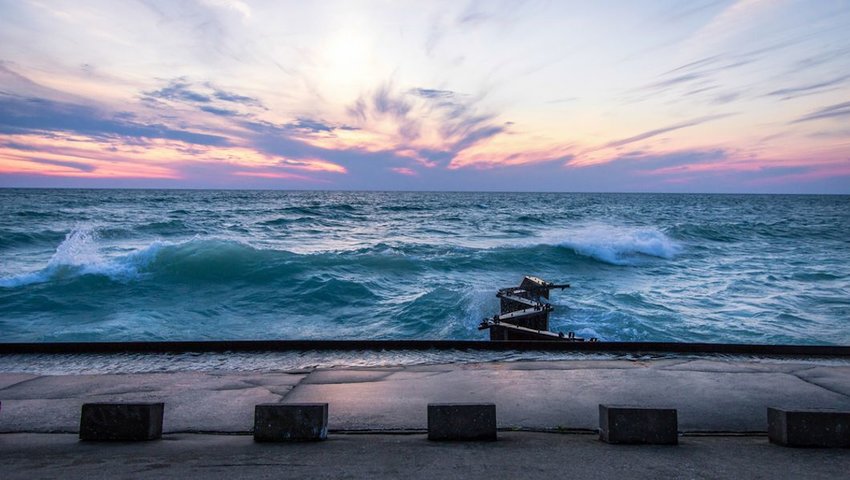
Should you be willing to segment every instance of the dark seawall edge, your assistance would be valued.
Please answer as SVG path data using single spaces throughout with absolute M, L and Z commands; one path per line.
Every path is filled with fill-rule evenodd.
M 43 353 L 122 353 L 237 352 L 301 351 L 418 350 L 542 351 L 561 352 L 600 352 L 634 354 L 650 354 L 654 353 L 763 355 L 837 357 L 850 357 L 850 346 L 816 345 L 790 345 L 658 342 L 577 342 L 555 341 L 490 341 L 468 340 L 236 340 L 232 341 L 175 341 L 153 342 L 84 342 L 0 343 L 0 354 Z

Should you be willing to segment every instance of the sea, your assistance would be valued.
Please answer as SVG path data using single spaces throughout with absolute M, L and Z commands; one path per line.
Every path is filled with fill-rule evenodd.
M 0 189 L 0 342 L 129 341 L 269 339 L 487 339 L 478 323 L 498 312 L 497 289 L 518 285 L 525 274 L 572 286 L 552 294 L 551 329 L 611 341 L 658 341 L 850 345 L 850 196 L 654 194 L 142 190 Z

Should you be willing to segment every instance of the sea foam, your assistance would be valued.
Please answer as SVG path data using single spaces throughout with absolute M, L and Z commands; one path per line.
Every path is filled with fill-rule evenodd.
M 591 257 L 604 262 L 616 265 L 633 265 L 641 262 L 642 257 L 648 256 L 665 259 L 673 259 L 681 250 L 681 246 L 662 232 L 654 228 L 621 227 L 609 225 L 596 224 L 574 228 L 565 233 L 560 233 L 555 243 L 561 246 L 569 248 L 581 255 Z
M 0 278 L 0 287 L 11 288 L 46 282 L 52 279 L 84 275 L 104 275 L 114 280 L 125 281 L 138 277 L 139 269 L 150 263 L 167 242 L 156 241 L 138 250 L 111 258 L 104 255 L 101 250 L 96 228 L 88 227 L 80 227 L 69 232 L 57 248 L 45 267 L 38 271 Z

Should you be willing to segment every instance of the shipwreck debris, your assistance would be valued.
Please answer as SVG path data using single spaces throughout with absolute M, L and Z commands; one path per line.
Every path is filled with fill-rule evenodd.
M 500 289 L 496 295 L 500 300 L 500 313 L 484 320 L 479 325 L 479 330 L 490 329 L 490 340 L 559 340 L 577 342 L 584 342 L 584 338 L 576 336 L 574 332 L 555 332 L 549 331 L 549 315 L 554 308 L 548 301 L 551 290 L 571 288 L 569 284 L 554 284 L 533 276 L 525 276 L 519 286 Z M 588 341 L 597 341 L 594 337 Z

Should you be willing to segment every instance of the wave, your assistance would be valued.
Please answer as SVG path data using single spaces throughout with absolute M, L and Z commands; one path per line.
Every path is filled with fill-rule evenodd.
M 429 211 L 434 209 L 423 205 L 389 205 L 380 207 L 380 210 L 395 212 L 418 211 Z
M 84 275 L 101 275 L 112 279 L 125 281 L 137 276 L 141 267 L 150 263 L 167 243 L 163 242 L 155 242 L 144 248 L 116 258 L 107 258 L 100 251 L 96 230 L 89 228 L 82 228 L 71 231 L 59 245 L 44 269 L 9 277 L 0 278 L 0 287 L 13 288 L 52 280 Z
M 599 224 L 582 226 L 563 233 L 557 233 L 557 237 L 550 241 L 557 245 L 568 248 L 581 255 L 614 265 L 635 265 L 641 263 L 647 257 L 652 257 L 664 259 L 672 259 L 683 250 L 680 245 L 658 229 L 652 228 L 619 227 Z
M 772 221 L 751 220 L 725 221 L 721 220 L 701 223 L 688 222 L 678 223 L 670 227 L 669 232 L 677 237 L 696 242 L 700 242 L 705 240 L 724 243 L 741 242 L 756 240 L 762 241 L 789 240 L 819 240 L 832 239 L 841 240 L 846 237 L 837 232 L 833 225 L 804 224 L 800 222 L 787 219 Z
M 27 232 L 4 231 L 0 231 L 0 249 L 26 247 L 31 247 L 37 245 L 44 245 L 55 244 L 56 241 L 62 239 L 64 235 L 62 231 L 46 230 L 41 231 Z
M 197 237 L 182 241 L 156 241 L 133 251 L 107 255 L 103 251 L 98 230 L 91 228 L 80 228 L 68 233 L 43 269 L 0 279 L 0 287 L 10 288 L 89 275 L 106 277 L 114 281 L 129 282 L 144 275 L 155 276 L 166 282 L 216 282 L 241 279 L 250 283 L 276 281 L 299 271 L 307 271 L 313 268 L 364 268 L 387 274 L 413 273 L 429 269 L 468 269 L 496 267 L 535 268 L 551 263 L 575 262 L 581 257 L 613 265 L 639 265 L 649 257 L 672 259 L 682 248 L 658 229 L 617 227 L 606 225 L 587 225 L 549 233 L 519 245 L 508 239 L 473 246 L 419 244 L 415 243 L 362 245 L 339 249 L 330 248 L 302 254 L 280 249 L 261 249 L 239 241 Z M 578 255 L 574 260 L 563 256 L 563 247 Z

